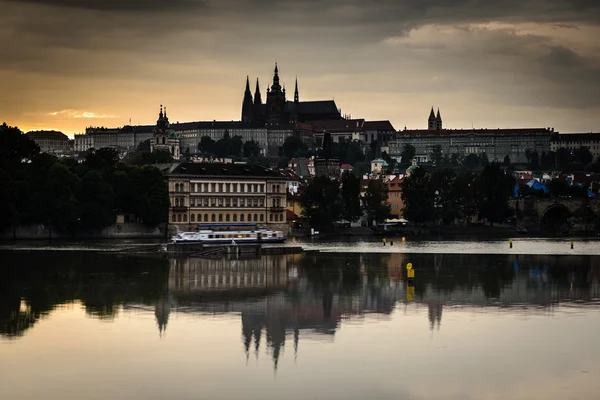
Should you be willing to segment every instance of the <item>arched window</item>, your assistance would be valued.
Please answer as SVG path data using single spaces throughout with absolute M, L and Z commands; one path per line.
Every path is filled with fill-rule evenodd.
M 226 214 L 226 222 L 229 222 L 230 220 L 230 214 Z
M 271 214 L 269 220 L 270 218 L 270 222 L 273 222 L 273 214 Z
M 204 214 L 204 222 L 208 222 L 209 221 L 209 217 L 208 214 Z
M 195 214 L 191 214 L 190 217 L 190 222 L 195 222 Z
M 254 214 L 254 222 L 258 222 L 258 214 Z
M 172 222 L 176 222 L 176 216 L 174 213 L 172 216 Z
M 211 216 L 211 221 L 214 222 L 216 221 L 216 216 L 217 215 L 213 214 Z
M 157 136 L 156 140 L 156 144 L 159 144 L 159 139 Z
M 165 144 L 166 143 L 165 138 L 163 135 L 162 140 L 162 144 Z
M 223 220 L 223 214 L 219 214 L 219 222 L 222 222 Z
M 263 222 L 264 220 L 264 216 L 262 213 L 260 216 L 260 221 Z
M 233 214 L 233 222 L 237 222 L 237 214 Z
M 180 213 L 177 217 L 177 221 L 180 222 L 182 222 L 182 216 Z
M 240 217 L 240 222 L 244 222 L 244 214 L 241 214 Z
M 282 214 L 280 214 L 280 220 L 282 223 L 285 219 L 284 220 L 284 215 Z
M 184 214 L 183 217 L 183 222 L 187 222 L 187 214 Z
M 253 215 L 249 214 L 247 216 L 247 221 L 250 222 L 252 221 L 252 216 Z

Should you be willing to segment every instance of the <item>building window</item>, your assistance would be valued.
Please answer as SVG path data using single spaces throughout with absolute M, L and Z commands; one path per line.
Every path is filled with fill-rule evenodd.
M 237 198 L 233 198 L 232 201 L 232 205 L 233 207 L 237 207 L 238 200 Z
M 247 216 L 247 221 L 250 222 L 252 221 L 252 216 L 253 215 L 249 214 Z
M 264 203 L 265 199 L 264 198 L 260 198 L 259 203 L 260 207 L 264 207 Z
M 211 192 L 216 192 L 216 185 L 217 184 L 213 183 L 211 185 Z
M 224 203 L 223 200 L 223 198 L 219 198 L 218 201 L 219 208 L 220 207 L 222 207 Z
M 182 222 L 182 215 L 180 214 L 178 214 L 177 219 L 178 222 Z
M 183 222 L 187 222 L 187 214 L 184 214 L 183 217 Z
M 264 220 L 264 215 L 262 214 L 260 214 L 260 221 L 263 222 Z
M 280 214 L 280 221 L 283 222 L 284 220 L 284 215 L 282 214 Z
M 195 222 L 195 214 L 191 214 L 190 217 L 190 222 Z
M 254 186 L 254 192 L 258 192 L 259 186 L 260 185 L 256 184 Z
M 209 218 L 208 214 L 204 214 L 204 222 L 208 222 Z
M 227 221 L 225 222 L 229 222 L 230 220 L 230 214 L 226 214 L 225 220 Z
M 226 207 L 230 207 L 231 200 L 230 198 L 226 198 L 225 201 L 225 205 Z
M 238 190 L 238 185 L 239 184 L 235 183 L 231 185 L 233 186 L 232 190 L 233 192 L 237 192 Z
M 211 220 L 212 222 L 216 222 L 216 215 L 214 214 L 211 215 Z
M 244 214 L 241 214 L 240 217 L 240 222 L 244 222 Z
M 223 222 L 223 215 L 221 214 L 219 214 L 219 222 Z
M 191 207 L 195 207 L 195 198 L 191 198 L 190 201 L 190 205 Z
M 240 207 L 244 207 L 244 198 L 240 198 Z
M 269 220 L 270 218 L 270 222 L 273 222 L 273 214 L 271 214 Z
M 226 192 L 229 193 L 231 188 L 231 184 L 227 183 L 225 187 L 226 188 Z
M 172 222 L 176 222 L 176 216 L 174 213 L 172 216 Z
M 258 215 L 256 214 L 254 214 L 254 222 L 258 222 Z
M 233 222 L 237 222 L 237 214 L 233 214 Z
M 216 198 L 210 198 L 210 203 L 212 207 L 215 207 L 216 205 Z
M 264 191 L 264 186 L 266 185 L 262 184 L 260 186 L 260 192 L 263 193 Z
M 219 187 L 218 191 L 222 193 L 224 192 L 223 187 L 223 183 L 219 183 L 218 187 Z
M 259 199 L 255 198 L 254 197 L 253 202 L 254 207 L 258 207 L 258 200 Z

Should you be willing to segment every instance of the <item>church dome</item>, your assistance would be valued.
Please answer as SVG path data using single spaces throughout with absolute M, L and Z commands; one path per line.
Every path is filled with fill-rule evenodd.
M 169 129 L 168 134 L 168 138 L 171 139 L 179 139 L 179 134 L 173 130 L 171 129 Z

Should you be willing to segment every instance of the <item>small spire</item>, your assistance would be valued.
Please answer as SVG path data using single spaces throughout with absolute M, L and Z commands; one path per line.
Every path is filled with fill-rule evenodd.
M 429 116 L 430 119 L 435 119 L 435 116 L 434 107 L 432 106 L 430 114 L 430 118 Z
M 249 81 L 249 77 L 247 74 L 246 88 L 246 92 L 250 93 L 250 86 Z
M 277 74 L 278 74 L 278 65 L 276 61 L 275 66 L 275 68 L 274 73 Z
M 159 117 L 162 118 L 163 118 L 163 106 L 161 103 L 160 108 Z
M 299 102 L 299 97 L 298 84 L 298 80 L 296 75 L 295 83 L 294 100 L 295 103 Z
M 165 105 L 164 110 L 164 117 L 166 120 L 167 116 L 167 108 Z

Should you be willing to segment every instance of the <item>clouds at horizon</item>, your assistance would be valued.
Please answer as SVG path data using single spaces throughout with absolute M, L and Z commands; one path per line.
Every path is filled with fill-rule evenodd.
M 49 117 L 55 110 L 84 110 L 96 116 L 122 116 L 122 120 L 97 118 L 100 123 L 123 125 L 130 116 L 134 122 L 150 123 L 155 119 L 157 104 L 166 103 L 177 120 L 238 119 L 246 74 L 260 78 L 263 91 L 271 77 L 273 62 L 279 61 L 282 78 L 291 86 L 298 74 L 302 99 L 335 98 L 340 108 L 356 117 L 391 120 L 396 127 L 423 127 L 432 104 L 441 108 L 446 124 L 452 127 L 480 126 L 485 127 L 526 126 L 553 126 L 562 131 L 599 131 L 600 46 L 594 38 L 600 34 L 600 2 L 589 0 L 486 0 L 378 0 L 367 2 L 356 0 L 254 0 L 90 1 L 66 0 L 0 0 L 0 13 L 7 18 L 0 28 L 4 58 L 0 59 L 0 81 L 9 94 L 0 98 L 0 107 L 7 122 L 28 128 L 55 128 L 70 132 L 83 130 L 82 122 L 64 113 Z

